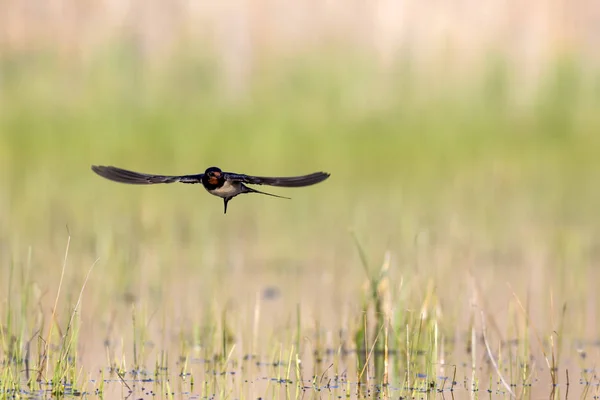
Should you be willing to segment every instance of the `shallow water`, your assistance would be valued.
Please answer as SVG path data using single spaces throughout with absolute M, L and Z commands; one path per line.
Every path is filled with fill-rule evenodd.
M 172 373 L 182 366 L 179 361 L 174 363 L 172 368 L 162 367 L 152 371 L 144 370 L 121 372 L 108 369 L 103 369 L 104 381 L 93 377 L 86 382 L 81 382 L 82 391 L 75 390 L 69 385 L 61 386 L 65 398 L 145 399 L 149 398 L 204 399 L 228 398 L 232 399 L 317 398 L 343 399 L 348 398 L 418 399 L 435 398 L 453 399 L 492 398 L 508 398 L 512 396 L 484 355 L 481 366 L 475 370 L 476 383 L 472 380 L 473 370 L 466 362 L 458 366 L 440 365 L 438 371 L 446 371 L 433 379 L 422 373 L 414 373 L 411 384 L 406 382 L 406 374 L 399 376 L 393 365 L 397 352 L 390 351 L 388 383 L 384 386 L 382 375 L 375 376 L 374 363 L 367 369 L 362 383 L 358 383 L 351 366 L 356 363 L 355 352 L 350 351 L 343 354 L 332 349 L 319 356 L 302 360 L 301 380 L 296 379 L 296 373 L 287 360 L 270 361 L 264 357 L 246 355 L 239 360 L 224 362 L 214 359 L 192 358 L 187 361 L 186 367 L 190 372 Z M 545 398 L 598 398 L 600 383 L 593 361 L 588 360 L 587 354 L 597 352 L 600 346 L 594 342 L 583 345 L 581 341 L 577 341 L 580 356 L 579 360 L 568 360 L 559 366 L 558 385 L 552 385 L 548 367 L 543 365 L 544 361 L 532 359 L 528 383 L 507 381 L 509 388 L 518 398 L 538 399 Z M 12 397 L 38 399 L 52 397 L 53 391 L 51 385 L 42 385 L 40 390 L 5 393 Z M 501 372 L 505 378 L 510 375 L 510 367 L 503 367 Z

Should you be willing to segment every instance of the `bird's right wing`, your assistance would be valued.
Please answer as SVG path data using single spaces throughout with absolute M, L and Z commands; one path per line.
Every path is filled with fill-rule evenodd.
M 129 184 L 154 184 L 179 182 L 191 184 L 201 183 L 201 179 L 204 174 L 174 176 L 156 175 L 140 173 L 111 166 L 97 166 L 93 165 L 91 168 L 95 173 L 107 179 L 117 182 Z

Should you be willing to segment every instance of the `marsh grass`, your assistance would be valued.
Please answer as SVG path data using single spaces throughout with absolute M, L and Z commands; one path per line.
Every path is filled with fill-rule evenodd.
M 269 65 L 274 74 L 255 74 L 248 96 L 232 103 L 221 97 L 216 69 L 203 59 L 180 59 L 160 71 L 146 70 L 126 53 L 116 62 L 68 72 L 51 61 L 2 60 L 7 79 L 0 95 L 0 160 L 1 166 L 0 224 L 2 303 L 0 392 L 2 396 L 70 396 L 80 394 L 110 399 L 135 394 L 163 397 L 274 398 L 328 395 L 349 396 L 427 397 L 450 392 L 459 397 L 514 393 L 516 397 L 592 395 L 598 382 L 593 370 L 597 360 L 596 272 L 600 167 L 597 107 L 600 101 L 591 76 L 579 76 L 574 65 L 562 62 L 541 88 L 538 102 L 528 107 L 513 106 L 511 81 L 497 68 L 455 91 L 428 91 L 406 70 L 382 78 L 366 62 L 306 60 L 302 65 Z M 294 174 L 326 169 L 333 177 L 319 186 L 291 192 L 291 203 L 252 195 L 236 198 L 225 217 L 219 202 L 194 185 L 131 187 L 101 180 L 89 171 L 90 164 L 113 164 L 137 170 L 170 174 L 200 171 L 211 165 L 253 174 Z

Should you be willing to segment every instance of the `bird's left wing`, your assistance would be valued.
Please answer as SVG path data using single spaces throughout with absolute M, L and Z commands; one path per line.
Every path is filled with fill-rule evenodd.
M 316 172 L 308 175 L 289 177 L 263 177 L 225 172 L 226 179 L 238 182 L 249 184 L 266 185 L 284 187 L 301 187 L 313 185 L 321 182 L 327 179 L 331 174 L 324 172 Z

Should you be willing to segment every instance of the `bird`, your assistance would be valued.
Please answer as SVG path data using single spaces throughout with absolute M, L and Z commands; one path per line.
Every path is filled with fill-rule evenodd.
M 279 198 L 290 199 L 290 198 L 257 190 L 247 186 L 246 184 L 286 187 L 304 187 L 319 183 L 329 178 L 330 174 L 326 172 L 315 172 L 307 175 L 288 177 L 266 177 L 254 176 L 223 171 L 217 167 L 209 167 L 203 173 L 188 175 L 159 175 L 136 172 L 112 166 L 92 165 L 91 170 L 102 177 L 112 181 L 128 184 L 144 185 L 179 182 L 189 184 L 201 184 L 210 194 L 222 198 L 224 203 L 224 214 L 227 213 L 228 202 L 239 194 L 250 193 L 256 193 Z

